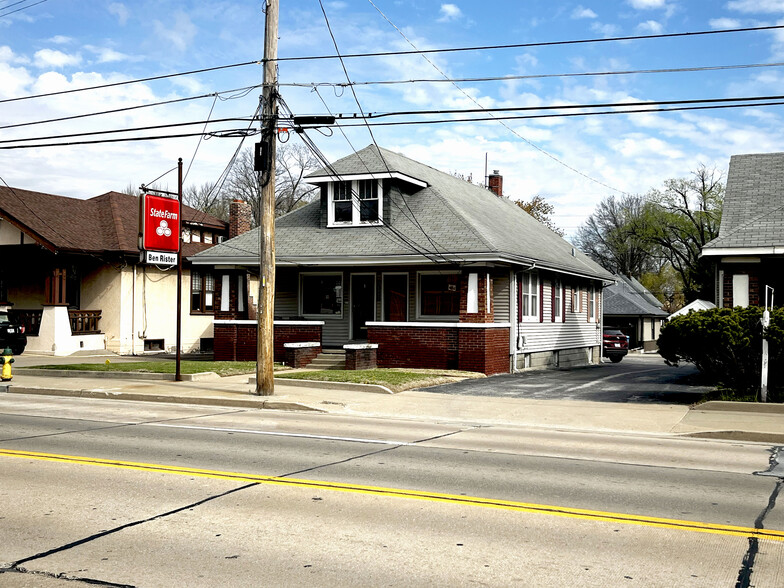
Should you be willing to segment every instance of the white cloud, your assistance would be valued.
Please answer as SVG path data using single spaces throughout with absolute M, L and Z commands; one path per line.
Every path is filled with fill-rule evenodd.
M 69 44 L 74 40 L 70 37 L 61 35 L 56 35 L 47 41 L 54 44 Z
M 591 25 L 591 29 L 597 33 L 607 37 L 615 36 L 619 30 L 617 26 L 612 24 L 604 24 L 596 22 Z
M 154 21 L 154 27 L 155 35 L 163 42 L 167 42 L 175 49 L 179 51 L 183 51 L 187 49 L 195 37 L 197 32 L 197 28 L 186 13 L 179 11 L 174 16 L 174 22 L 166 24 L 158 20 Z
M 57 50 L 45 49 L 37 51 L 34 55 L 35 65 L 40 68 L 46 68 L 51 67 L 56 68 L 60 68 L 68 66 L 75 66 L 80 64 L 82 60 L 81 56 L 77 54 L 70 55 Z
M 739 20 L 730 18 L 723 17 L 723 18 L 710 19 L 709 24 L 713 29 L 729 29 L 738 28 L 741 26 L 741 22 Z
M 441 4 L 440 11 L 441 16 L 438 20 L 438 22 L 447 22 L 454 21 L 458 19 L 462 16 L 462 12 L 458 6 L 454 4 L 449 3 L 445 4 Z
M 638 24 L 637 29 L 642 32 L 653 34 L 658 34 L 662 33 L 663 29 L 663 24 L 653 20 L 649 20 Z
M 769 13 L 784 12 L 784 0 L 732 0 L 727 3 L 727 9 L 734 10 L 746 13 Z
M 627 0 L 630 5 L 634 8 L 638 10 L 659 9 L 666 7 L 666 0 Z
M 92 53 L 96 54 L 98 63 L 111 63 L 129 60 L 129 56 L 109 48 L 98 47 L 90 45 L 86 45 L 84 48 Z
M 118 21 L 120 25 L 125 25 L 130 17 L 130 12 L 128 8 L 122 3 L 117 2 L 113 2 L 108 5 L 108 9 L 109 13 L 117 17 Z
M 571 16 L 572 19 L 592 19 L 597 18 L 597 14 L 592 10 L 590 8 L 586 8 L 580 5 L 578 6 L 572 11 Z

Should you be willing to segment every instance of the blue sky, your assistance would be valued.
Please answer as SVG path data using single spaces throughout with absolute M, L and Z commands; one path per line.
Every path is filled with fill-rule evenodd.
M 471 176 L 481 183 L 487 155 L 489 170 L 500 169 L 506 194 L 520 200 L 540 194 L 556 206 L 555 223 L 572 234 L 604 196 L 647 192 L 668 178 L 685 176 L 702 164 L 725 173 L 731 154 L 784 151 L 781 126 L 784 105 L 752 108 L 525 120 L 373 127 L 377 143 L 442 170 Z M 259 1 L 116 0 L 24 0 L 0 0 L 0 100 L 261 59 L 264 19 Z M 709 30 L 784 24 L 784 0 L 615 0 L 570 2 L 535 0 L 505 0 L 434 2 L 419 0 L 343 0 L 323 4 L 342 54 L 420 49 L 513 44 Z M 353 82 L 458 79 L 779 63 L 784 60 L 784 30 L 680 38 L 432 54 L 345 59 L 348 75 Z M 483 82 L 358 85 L 355 90 L 363 111 L 375 113 L 484 107 L 488 108 L 782 95 L 782 66 L 770 67 L 674 73 L 511 79 Z M 0 140 L 250 116 L 258 105 L 259 88 L 242 97 L 228 91 L 261 83 L 260 65 L 39 99 L 0 103 L 0 127 L 221 92 L 221 99 L 208 98 L 70 121 L 0 130 Z M 190 168 L 187 184 L 215 183 L 237 147 L 238 138 L 184 139 L 0 151 L 0 176 L 11 186 L 84 198 L 150 181 L 174 166 L 180 156 Z M 282 97 L 296 114 L 316 114 L 330 111 L 352 115 L 360 110 L 350 90 L 337 85 L 347 80 L 339 61 L 282 61 L 279 67 Z M 329 55 L 335 52 L 318 0 L 282 0 L 280 10 L 279 57 Z M 352 127 L 328 136 L 312 132 L 311 137 L 330 160 L 340 158 L 373 142 L 366 127 Z M 233 122 L 215 126 L 238 129 L 247 123 Z M 199 125 L 170 132 L 200 132 Z M 173 188 L 177 177 L 169 175 L 163 181 Z M 409 115 L 395 120 L 427 120 Z

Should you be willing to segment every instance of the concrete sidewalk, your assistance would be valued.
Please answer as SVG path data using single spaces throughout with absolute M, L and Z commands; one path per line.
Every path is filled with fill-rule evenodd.
M 257 397 L 247 375 L 199 381 L 180 382 L 112 377 L 108 375 L 67 377 L 34 373 L 26 374 L 24 370 L 16 370 L 12 382 L 7 383 L 6 393 L 48 395 L 140 401 L 148 401 L 268 409 L 312 411 L 336 414 L 457 423 L 538 427 L 575 430 L 682 435 L 784 444 L 784 404 L 767 405 L 729 402 L 709 402 L 692 409 L 686 405 L 613 403 L 566 400 L 551 400 L 442 394 L 415 390 L 392 394 L 385 393 L 382 387 L 325 383 L 306 384 L 301 381 L 276 379 L 275 396 Z

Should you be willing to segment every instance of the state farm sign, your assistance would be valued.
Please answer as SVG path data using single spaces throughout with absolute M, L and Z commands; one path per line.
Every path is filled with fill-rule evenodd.
M 142 249 L 147 250 L 169 252 L 178 252 L 180 244 L 180 209 L 178 200 L 149 194 L 145 194 L 143 198 L 142 209 L 142 224 L 143 230 Z

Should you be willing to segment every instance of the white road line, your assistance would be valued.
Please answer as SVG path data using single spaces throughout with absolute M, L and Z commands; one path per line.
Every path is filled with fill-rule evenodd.
M 416 443 L 398 441 L 371 439 L 321 435 L 291 433 L 272 431 L 265 431 L 241 429 L 199 426 L 167 424 L 168 423 L 140 423 L 140 426 L 149 426 L 170 428 L 200 430 L 218 432 L 226 432 L 250 434 L 273 436 L 305 438 L 323 440 L 328 440 L 365 443 L 400 446 L 414 446 Z

